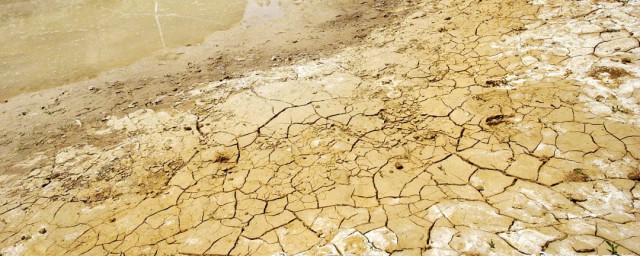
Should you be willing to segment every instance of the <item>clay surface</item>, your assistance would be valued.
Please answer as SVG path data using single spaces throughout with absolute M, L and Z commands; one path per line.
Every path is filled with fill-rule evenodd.
M 77 125 L 72 136 L 87 136 L 104 144 L 85 142 L 55 148 L 54 154 L 34 153 L 14 166 L 31 171 L 0 176 L 0 246 L 3 255 L 284 255 L 517 255 L 544 252 L 551 254 L 609 254 L 606 240 L 618 245 L 618 254 L 640 254 L 640 174 L 640 73 L 639 64 L 640 2 L 535 0 L 445 0 L 412 2 L 383 7 L 386 14 L 398 18 L 375 29 L 357 43 L 321 58 L 256 70 L 213 82 L 201 83 L 181 93 L 171 107 L 134 109 L 123 114 L 109 114 L 96 123 Z

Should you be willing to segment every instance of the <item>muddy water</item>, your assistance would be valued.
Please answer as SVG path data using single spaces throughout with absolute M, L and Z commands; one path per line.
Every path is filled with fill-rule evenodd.
M 94 76 L 104 71 L 129 64 L 158 50 L 197 43 L 213 32 L 227 29 L 247 17 L 262 16 L 270 14 L 269 8 L 277 8 L 275 4 L 261 2 L 248 4 L 248 0 L 51 0 L 0 0 L 0 98 L 6 99 L 17 94 L 55 86 Z

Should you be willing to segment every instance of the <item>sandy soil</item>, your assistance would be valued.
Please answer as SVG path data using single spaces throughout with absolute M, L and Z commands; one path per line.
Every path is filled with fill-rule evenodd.
M 535 0 L 446 0 L 397 3 L 370 2 L 307 29 L 295 40 L 274 33 L 271 40 L 281 43 L 270 52 L 254 39 L 240 49 L 231 42 L 220 58 L 184 54 L 157 70 L 164 73 L 174 65 L 188 65 L 187 71 L 167 77 L 136 74 L 136 67 L 127 70 L 128 79 L 118 79 L 120 70 L 106 75 L 90 91 L 85 83 L 8 100 L 2 107 L 2 123 L 16 122 L 3 128 L 2 156 L 8 171 L 1 177 L 0 240 L 3 255 L 79 254 L 176 255 L 311 255 L 324 254 L 389 255 L 517 255 L 544 252 L 551 254 L 608 254 L 612 243 L 620 254 L 640 254 L 640 79 L 639 61 L 640 2 Z M 307 46 L 295 48 L 307 39 Z

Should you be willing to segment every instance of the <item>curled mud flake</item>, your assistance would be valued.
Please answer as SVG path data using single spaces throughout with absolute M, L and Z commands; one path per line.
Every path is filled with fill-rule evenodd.
M 507 119 L 513 117 L 513 115 L 495 115 L 486 118 L 485 121 L 487 125 L 494 126 L 504 123 L 508 121 Z
M 50 184 L 51 183 L 51 179 L 47 178 L 46 178 L 41 186 L 43 188 L 44 188 Z
M 539 156 L 538 158 L 541 162 L 546 163 L 550 161 L 551 157 L 552 156 Z
M 581 248 L 574 250 L 579 253 L 591 253 L 596 251 L 596 249 L 594 248 Z
M 638 169 L 634 171 L 629 174 L 628 177 L 629 179 L 637 181 L 640 181 L 640 169 Z

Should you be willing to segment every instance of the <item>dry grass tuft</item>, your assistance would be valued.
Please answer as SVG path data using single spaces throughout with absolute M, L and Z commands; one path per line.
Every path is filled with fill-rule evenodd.
M 594 66 L 596 67 L 592 67 L 588 74 L 591 77 L 598 79 L 602 79 L 606 78 L 614 80 L 631 75 L 628 71 L 624 69 L 619 67 L 601 66 Z
M 585 174 L 583 169 L 577 168 L 575 169 L 565 177 L 565 180 L 571 182 L 584 182 L 589 181 L 589 176 L 588 176 Z

